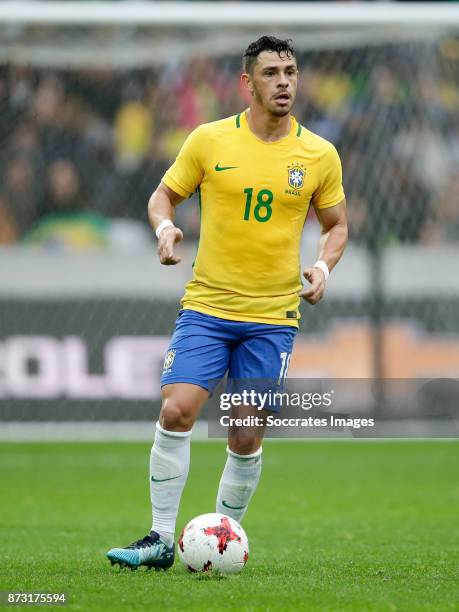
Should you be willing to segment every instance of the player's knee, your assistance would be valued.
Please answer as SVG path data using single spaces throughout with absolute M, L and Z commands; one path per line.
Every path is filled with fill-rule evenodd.
M 165 429 L 171 431 L 187 431 L 191 429 L 194 423 L 194 412 L 190 407 L 174 398 L 168 398 L 163 401 L 162 409 L 160 413 L 159 421 L 161 426 Z
M 248 455 L 256 452 L 261 445 L 261 440 L 259 436 L 253 435 L 247 432 L 242 431 L 237 433 L 236 433 L 229 438 L 228 445 L 230 450 L 240 455 Z

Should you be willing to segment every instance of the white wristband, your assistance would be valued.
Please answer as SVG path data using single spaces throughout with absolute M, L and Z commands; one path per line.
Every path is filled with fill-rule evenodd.
M 329 269 L 326 263 L 322 260 L 317 260 L 319 261 L 316 261 L 313 267 L 314 267 L 318 268 L 322 270 L 324 274 L 325 282 L 328 278 L 330 273 Z
M 168 219 L 164 219 L 155 230 L 156 236 L 159 239 L 161 233 L 164 228 L 171 226 L 171 227 L 175 227 L 172 221 Z

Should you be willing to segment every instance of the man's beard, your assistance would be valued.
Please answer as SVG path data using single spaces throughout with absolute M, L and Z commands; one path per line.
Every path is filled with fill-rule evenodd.
M 292 105 L 287 108 L 272 108 L 268 103 L 268 106 L 265 105 L 261 96 L 258 90 L 254 84 L 254 96 L 259 105 L 265 108 L 269 111 L 271 115 L 278 117 L 282 117 L 288 115 L 290 112 Z
M 283 108 L 279 109 L 270 109 L 270 113 L 275 116 L 280 117 L 282 117 L 290 113 L 290 108 Z

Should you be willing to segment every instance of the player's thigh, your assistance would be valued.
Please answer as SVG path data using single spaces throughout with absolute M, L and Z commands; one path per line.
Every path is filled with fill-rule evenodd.
M 251 333 L 232 351 L 229 368 L 229 377 L 235 379 L 252 379 L 256 380 L 263 379 L 275 380 L 280 382 L 286 377 L 297 329 L 293 327 L 286 326 L 254 325 Z
M 218 319 L 192 311 L 184 310 L 178 316 L 175 329 L 165 356 L 161 381 L 161 388 L 178 383 L 186 383 L 200 387 L 206 391 L 211 391 L 216 381 L 221 380 L 225 374 L 229 366 L 231 351 L 231 340 L 225 330 L 224 325 Z
M 297 332 L 296 328 L 284 326 L 253 325 L 250 333 L 234 350 L 231 356 L 227 391 L 240 394 L 244 391 L 264 394 L 279 390 L 286 375 L 295 337 Z M 261 445 L 266 426 L 266 419 L 268 414 L 279 411 L 279 406 L 270 403 L 264 404 L 269 410 L 261 410 L 257 399 L 254 405 L 250 405 L 251 399 L 248 405 L 238 406 L 233 406 L 230 412 L 231 417 L 242 419 L 243 425 L 234 424 L 228 428 L 228 444 L 231 450 L 243 455 L 255 452 Z

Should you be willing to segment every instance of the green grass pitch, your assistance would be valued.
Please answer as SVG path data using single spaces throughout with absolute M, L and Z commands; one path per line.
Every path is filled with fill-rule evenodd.
M 149 445 L 144 443 L 83 443 L 1 444 L 0 449 L 1 499 L 1 538 L 0 591 L 66 592 L 69 598 L 68 609 L 93 610 L 319 610 L 407 610 L 459 610 L 459 446 L 457 442 L 265 442 L 264 465 L 260 486 L 244 521 L 251 549 L 249 561 L 242 574 L 228 577 L 188 574 L 178 561 L 168 573 L 113 569 L 105 557 L 105 551 L 115 545 L 123 546 L 146 534 L 150 525 L 148 478 Z M 193 443 L 191 473 L 184 495 L 178 522 L 179 527 L 198 514 L 213 511 L 218 480 L 225 459 L 224 442 Z

